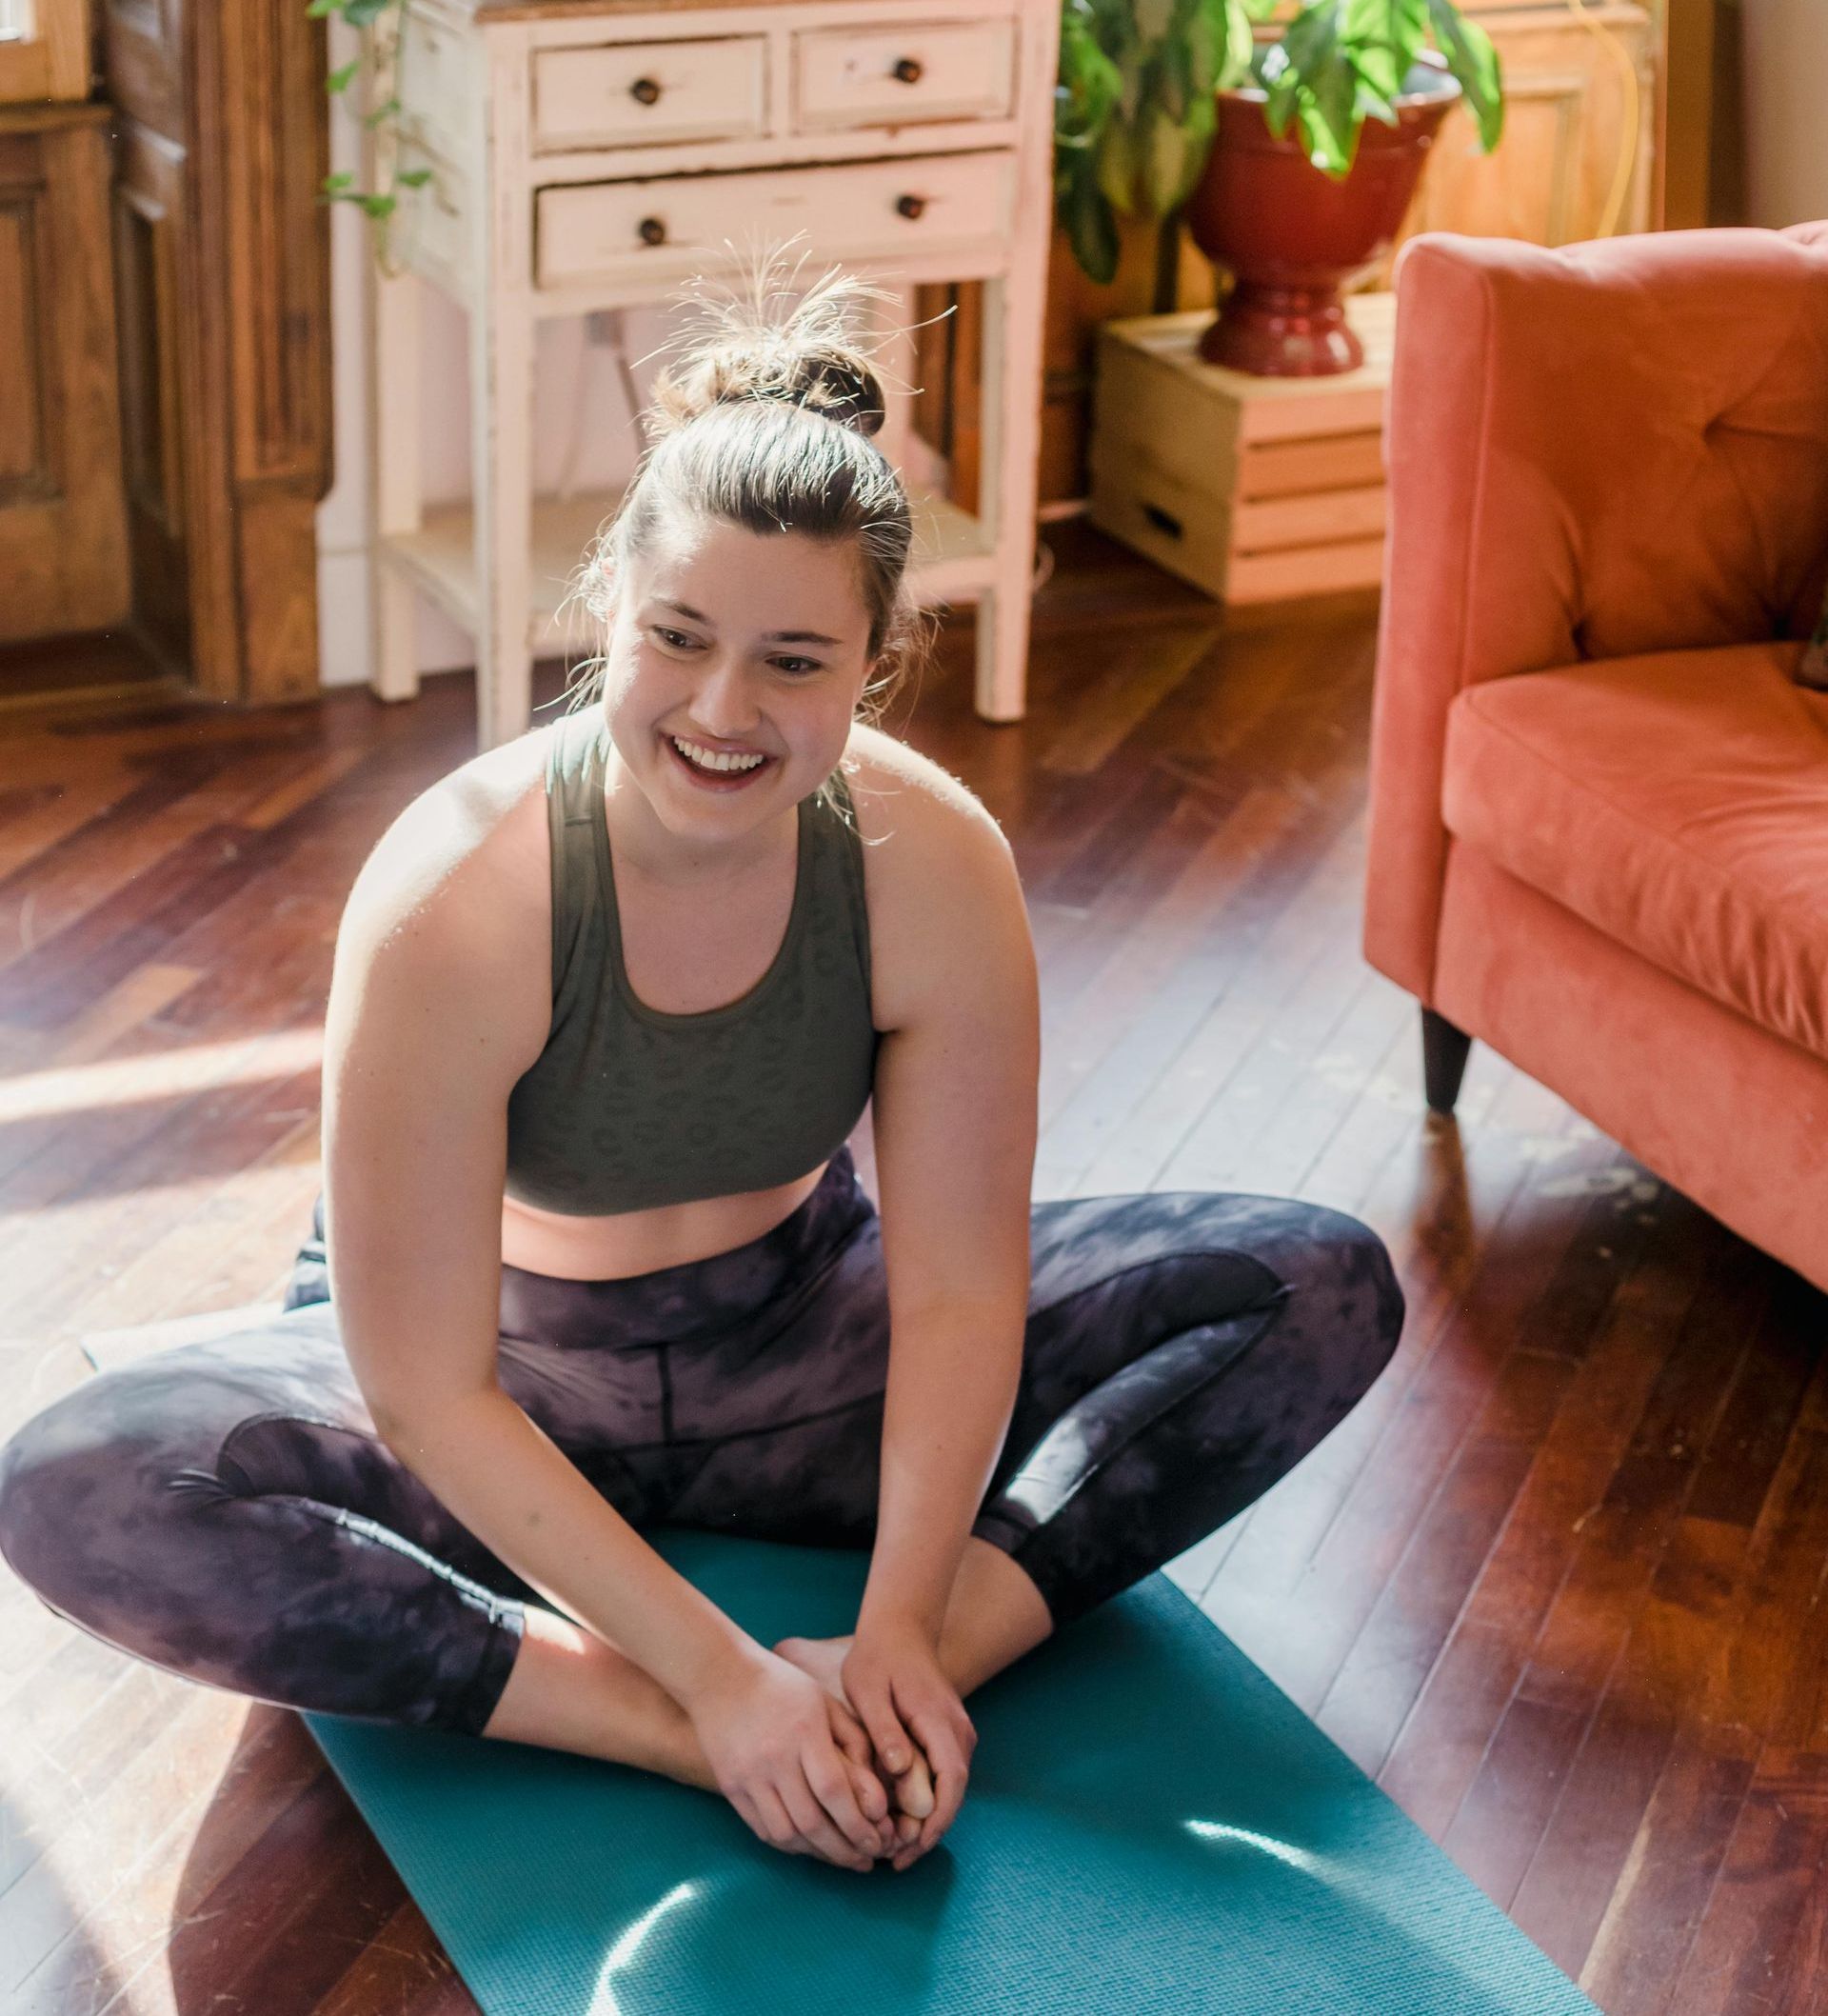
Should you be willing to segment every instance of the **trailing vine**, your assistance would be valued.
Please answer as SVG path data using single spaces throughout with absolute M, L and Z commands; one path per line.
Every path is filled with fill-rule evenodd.
M 372 135 L 372 162 L 376 188 L 361 188 L 354 170 L 340 170 L 326 175 L 321 186 L 321 201 L 351 203 L 365 213 L 372 224 L 376 257 L 386 271 L 398 272 L 390 250 L 390 225 L 403 189 L 420 189 L 434 176 L 431 168 L 402 169 L 399 165 L 400 75 L 404 0 L 308 0 L 308 18 L 339 17 L 361 36 L 361 51 L 353 60 L 328 71 L 326 87 L 328 96 L 344 94 L 360 74 L 367 73 L 368 109 L 362 116 L 362 127 Z

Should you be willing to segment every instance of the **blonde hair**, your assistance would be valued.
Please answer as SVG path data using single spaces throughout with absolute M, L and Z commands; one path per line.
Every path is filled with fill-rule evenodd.
M 795 300 L 791 291 L 805 255 L 788 269 L 784 247 L 754 254 L 747 273 L 731 286 L 698 275 L 684 283 L 677 299 L 701 310 L 672 348 L 679 354 L 659 372 L 644 420 L 647 443 L 618 509 L 594 538 L 572 589 L 603 630 L 611 619 L 616 589 L 635 554 L 646 550 L 666 510 L 697 512 L 764 534 L 792 531 L 828 543 L 855 542 L 861 595 L 869 617 L 866 657 L 881 669 L 864 689 L 855 718 L 876 722 L 930 645 L 931 625 L 906 585 L 913 519 L 902 477 L 872 441 L 886 414 L 873 358 L 864 304 L 892 297 L 834 267 Z M 596 703 L 603 693 L 607 663 L 601 653 L 582 663 L 571 712 Z M 814 796 L 840 811 L 829 776 Z

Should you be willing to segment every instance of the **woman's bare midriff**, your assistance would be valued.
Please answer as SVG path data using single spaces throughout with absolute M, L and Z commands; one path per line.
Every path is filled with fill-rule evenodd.
M 542 1211 L 504 1197 L 502 1255 L 505 1266 L 568 1280 L 620 1279 L 713 1256 L 755 1240 L 785 1219 L 817 1186 L 828 1165 L 822 1165 L 806 1176 L 779 1188 L 606 1217 L 576 1217 Z

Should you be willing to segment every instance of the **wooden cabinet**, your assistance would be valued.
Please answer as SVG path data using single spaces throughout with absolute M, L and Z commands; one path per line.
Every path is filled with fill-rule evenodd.
M 112 626 L 126 617 L 129 602 L 127 541 L 122 501 L 112 273 L 109 248 L 109 107 L 50 104 L 0 109 L 0 641 Z

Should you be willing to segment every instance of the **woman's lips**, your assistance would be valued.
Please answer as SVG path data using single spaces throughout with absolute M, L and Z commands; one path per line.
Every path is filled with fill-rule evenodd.
M 740 771 L 713 771 L 701 768 L 684 755 L 670 734 L 663 733 L 662 738 L 674 764 L 698 788 L 704 790 L 728 792 L 742 789 L 763 775 L 775 759 L 765 755 L 761 763 Z

